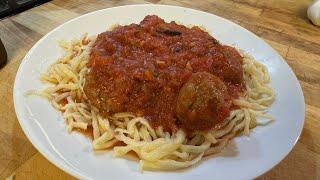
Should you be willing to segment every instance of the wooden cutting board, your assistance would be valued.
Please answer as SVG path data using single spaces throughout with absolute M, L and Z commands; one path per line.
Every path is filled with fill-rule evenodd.
M 59 25 L 77 16 L 100 9 L 127 4 L 146 3 L 167 4 L 188 7 L 212 13 L 228 19 L 250 30 L 265 40 L 283 56 L 296 74 L 304 92 L 306 107 L 306 116 L 304 129 L 301 137 L 291 153 L 273 169 L 260 177 L 259 179 L 320 179 L 320 51 L 320 27 L 314 27 L 306 17 L 306 10 L 311 0 L 227 0 L 203 0 L 199 1 L 175 0 L 151 0 L 147 1 L 139 0 L 127 0 L 123 1 L 115 0 L 108 1 L 104 0 L 53 0 L 53 1 L 0 21 L 0 36 L 8 52 L 8 64 L 0 72 L 0 179 L 10 176 L 16 179 L 75 179 L 50 163 L 35 149 L 24 135 L 16 118 L 13 105 L 12 92 L 15 75 L 22 59 L 30 48 L 44 35 Z

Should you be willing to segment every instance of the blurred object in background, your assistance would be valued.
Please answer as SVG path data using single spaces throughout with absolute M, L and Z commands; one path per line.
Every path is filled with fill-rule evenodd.
M 308 8 L 308 17 L 312 22 L 314 24 L 320 26 L 320 0 L 315 0 L 312 5 Z
M 3 44 L 0 38 L 0 68 L 1 68 L 6 64 L 7 60 L 7 53 Z
M 16 14 L 20 12 L 33 7 L 36 5 L 42 4 L 42 3 L 50 1 L 51 0 L 0 0 L 0 19 L 10 15 Z

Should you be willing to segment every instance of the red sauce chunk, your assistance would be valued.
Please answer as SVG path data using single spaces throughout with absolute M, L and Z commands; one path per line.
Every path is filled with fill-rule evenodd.
M 190 28 L 172 22 L 168 23 L 156 16 L 147 16 L 138 24 L 132 24 L 124 26 L 118 26 L 112 30 L 99 34 L 92 48 L 88 65 L 90 70 L 86 77 L 84 90 L 91 104 L 98 108 L 102 114 L 109 115 L 119 112 L 131 112 L 139 116 L 145 117 L 154 128 L 161 126 L 167 131 L 174 132 L 182 128 L 188 133 L 210 130 L 221 123 L 229 114 L 232 107 L 232 99 L 239 97 L 245 90 L 242 65 L 242 56 L 232 47 L 222 45 L 214 38 L 197 26 Z

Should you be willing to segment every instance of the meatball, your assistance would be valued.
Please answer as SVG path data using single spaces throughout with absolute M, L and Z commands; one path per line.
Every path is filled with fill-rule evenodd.
M 222 68 L 223 70 L 223 74 L 222 75 L 225 81 L 230 82 L 233 84 L 240 84 L 244 82 L 243 71 L 242 65 L 243 57 L 241 57 L 241 56 L 235 48 L 228 46 L 223 46 L 223 54 L 227 61 L 227 65 Z
M 221 80 L 216 76 L 206 72 L 199 72 L 193 74 L 180 90 L 177 101 L 176 111 L 179 123 L 182 128 L 189 132 L 209 130 L 222 122 L 229 114 L 231 105 L 231 101 L 228 97 L 227 88 L 222 80 Z
M 102 114 L 105 115 L 126 111 L 125 106 L 129 100 L 128 95 L 131 91 L 134 84 L 131 78 L 120 70 L 115 68 L 111 70 L 108 69 L 103 66 L 95 66 L 91 68 L 91 73 L 86 74 L 86 80 L 84 86 L 84 91 L 91 105 L 92 105 L 99 109 Z M 111 76 L 114 75 L 115 77 Z

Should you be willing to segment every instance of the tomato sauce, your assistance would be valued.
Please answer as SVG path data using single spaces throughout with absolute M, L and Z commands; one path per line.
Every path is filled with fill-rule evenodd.
M 233 47 L 222 45 L 214 38 L 200 28 L 196 26 L 189 28 L 179 25 L 174 22 L 167 23 L 162 19 L 154 15 L 147 16 L 138 24 L 133 24 L 122 26 L 117 26 L 113 30 L 104 32 L 98 35 L 97 39 L 92 48 L 89 60 L 88 66 L 90 70 L 86 77 L 86 81 L 84 90 L 91 104 L 97 107 L 103 115 L 108 115 L 118 112 L 132 112 L 139 116 L 144 116 L 154 128 L 161 126 L 167 131 L 172 132 L 183 127 L 178 119 L 176 112 L 177 100 L 180 91 L 182 87 L 194 73 L 201 72 L 206 72 L 216 76 L 225 84 L 230 98 L 236 98 L 245 90 L 242 65 L 242 57 Z M 192 132 L 202 130 L 195 128 L 188 128 L 188 132 Z M 215 124 L 209 125 L 208 129 L 212 128 Z M 228 106 L 229 109 L 233 107 Z

